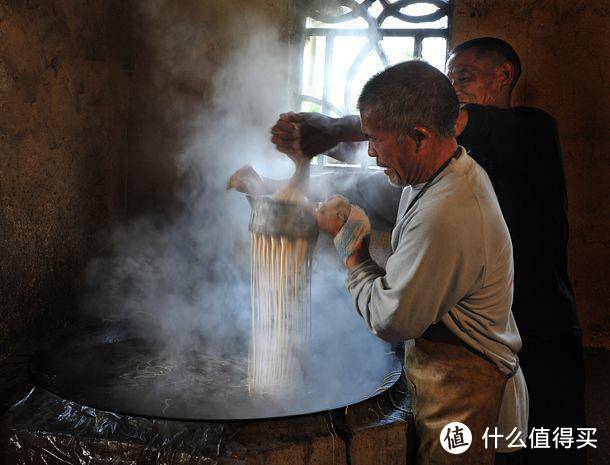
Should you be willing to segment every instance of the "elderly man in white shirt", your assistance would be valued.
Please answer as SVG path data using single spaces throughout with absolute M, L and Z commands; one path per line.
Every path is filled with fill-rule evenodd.
M 455 128 L 459 110 L 457 98 L 449 80 L 426 62 L 411 61 L 389 68 L 372 78 L 365 86 L 359 98 L 362 130 L 369 140 L 369 153 L 385 171 L 391 183 L 403 187 L 396 224 L 392 234 L 392 253 L 384 270 L 371 260 L 367 245 L 367 217 L 354 205 L 347 220 L 338 211 L 345 211 L 345 199 L 333 199 L 319 209 L 318 222 L 321 229 L 331 234 L 348 268 L 347 286 L 365 323 L 374 334 L 387 341 L 406 341 L 406 367 L 418 439 L 418 464 L 490 464 L 501 461 L 502 453 L 514 452 L 527 435 L 527 389 L 516 355 L 522 344 L 511 310 L 513 287 L 513 263 L 510 237 L 491 183 L 485 172 L 455 141 Z M 472 441 L 465 453 L 453 455 L 441 447 L 443 427 L 454 421 L 464 423 L 472 432 Z M 493 440 L 483 441 L 486 429 L 502 436 L 496 449 Z M 518 438 L 510 448 L 506 436 Z

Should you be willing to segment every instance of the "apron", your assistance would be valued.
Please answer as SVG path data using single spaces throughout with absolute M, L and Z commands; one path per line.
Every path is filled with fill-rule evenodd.
M 493 465 L 495 450 L 491 447 L 485 449 L 482 437 L 487 427 L 492 431 L 497 422 L 507 380 L 506 376 L 491 362 L 469 348 L 447 329 L 445 325 L 440 322 L 430 327 L 420 338 L 405 342 L 405 366 L 408 382 L 408 388 L 412 398 L 412 407 L 418 444 L 416 465 L 449 465 L 453 464 L 484 465 Z M 469 427 L 472 433 L 472 443 L 466 452 L 454 455 L 444 450 L 441 444 L 440 435 L 445 425 L 455 421 L 460 422 Z

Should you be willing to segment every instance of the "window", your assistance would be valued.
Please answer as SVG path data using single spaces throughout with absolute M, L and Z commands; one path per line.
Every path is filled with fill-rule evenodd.
M 297 107 L 302 111 L 319 112 L 331 116 L 341 116 L 357 113 L 356 102 L 362 87 L 372 75 L 393 64 L 414 58 L 422 58 L 443 72 L 447 50 L 450 0 L 318 0 L 302 2 L 300 25 L 302 51 L 298 87 Z M 338 165 L 335 161 L 325 156 L 320 156 L 313 162 L 319 165 Z

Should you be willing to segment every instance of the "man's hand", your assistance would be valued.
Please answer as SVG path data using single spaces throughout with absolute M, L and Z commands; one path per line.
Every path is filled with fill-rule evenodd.
M 316 213 L 316 219 L 320 230 L 328 233 L 334 238 L 338 233 L 348 219 L 351 208 L 349 201 L 345 197 L 339 196 L 334 196 L 325 203 L 321 204 Z
M 352 206 L 347 199 L 341 196 L 336 196 L 321 205 L 316 213 L 316 217 L 319 228 L 332 236 L 335 246 L 349 269 L 354 267 L 366 260 L 370 258 L 368 247 L 370 230 L 370 223 L 364 212 L 358 206 Z
M 337 145 L 341 141 L 337 136 L 332 134 L 332 126 L 336 119 L 317 113 L 296 113 L 290 112 L 282 114 L 271 130 L 272 136 L 272 141 L 276 146 L 277 150 L 288 155 L 294 159 L 302 158 L 309 159 L 315 156 L 326 152 Z
M 369 250 L 370 236 L 366 236 L 364 239 L 354 252 L 347 258 L 345 262 L 346 266 L 349 270 L 356 267 L 363 262 L 372 259 Z
M 240 192 L 252 195 L 262 195 L 266 193 L 266 187 L 265 182 L 262 178 L 251 165 L 245 165 L 237 170 L 229 179 L 226 186 L 226 190 L 235 189 Z

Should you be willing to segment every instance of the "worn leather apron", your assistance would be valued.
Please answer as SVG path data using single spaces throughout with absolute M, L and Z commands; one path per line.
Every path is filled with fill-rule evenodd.
M 420 338 L 405 342 L 405 364 L 418 442 L 417 465 L 447 465 L 451 464 L 490 465 L 494 463 L 495 450 L 491 448 L 485 449 L 482 437 L 488 426 L 492 431 L 497 422 L 507 378 L 493 363 L 487 360 L 464 344 L 440 322 L 430 327 Z M 472 433 L 472 442 L 468 450 L 458 455 L 451 454 L 443 449 L 440 440 L 441 431 L 447 423 L 459 421 L 469 427 Z

